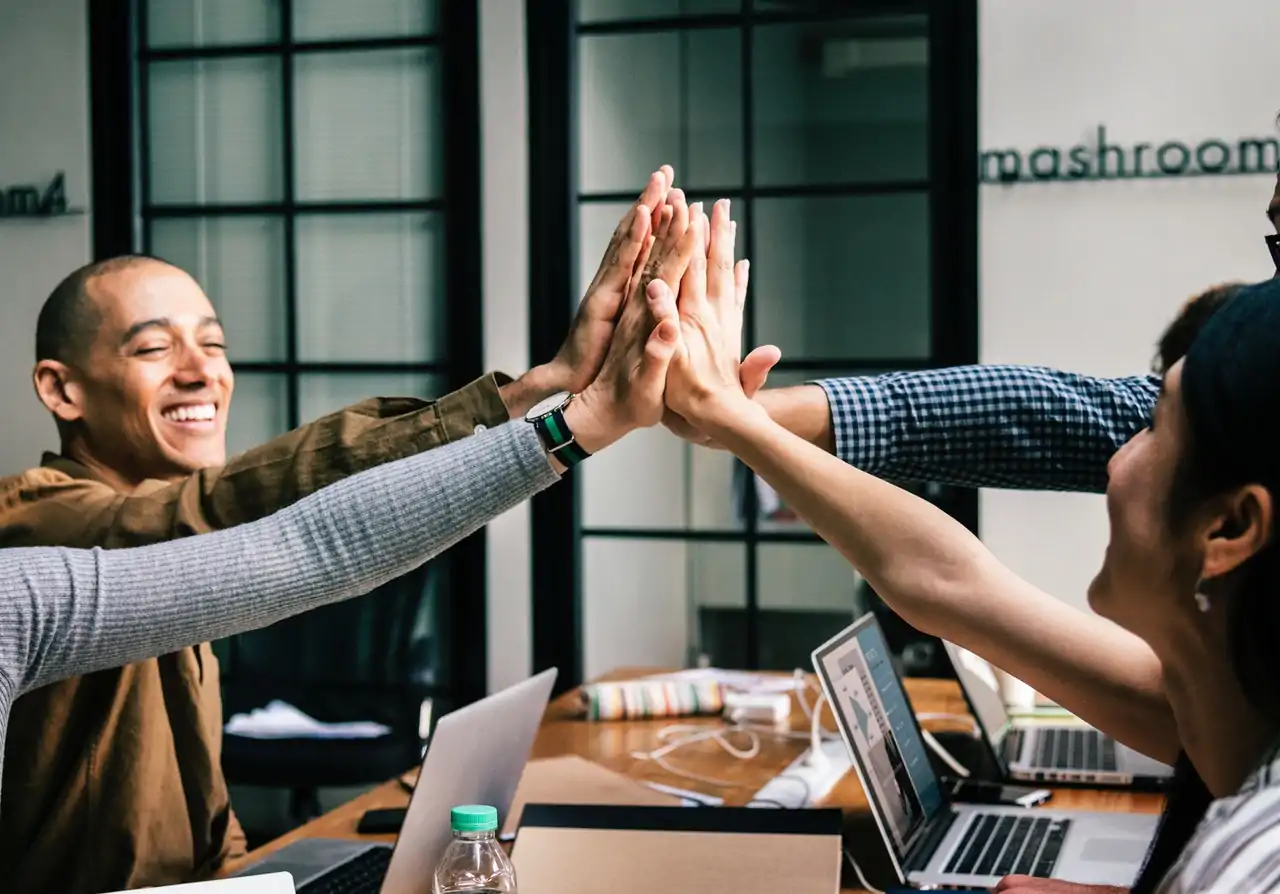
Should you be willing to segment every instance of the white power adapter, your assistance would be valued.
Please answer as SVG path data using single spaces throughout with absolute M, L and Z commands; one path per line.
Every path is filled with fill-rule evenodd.
M 725 695 L 723 715 L 729 723 L 746 723 L 770 726 L 782 726 L 789 722 L 791 711 L 791 699 L 789 693 L 765 693 L 757 694 L 729 692 Z

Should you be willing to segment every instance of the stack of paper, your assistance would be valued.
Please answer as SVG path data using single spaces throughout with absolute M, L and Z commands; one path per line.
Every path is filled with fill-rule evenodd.
M 285 701 L 273 700 L 263 708 L 255 709 L 248 714 L 236 714 L 229 719 L 224 728 L 225 734 L 257 739 L 373 739 L 389 734 L 390 728 L 382 724 L 370 721 L 327 723 L 316 720 Z

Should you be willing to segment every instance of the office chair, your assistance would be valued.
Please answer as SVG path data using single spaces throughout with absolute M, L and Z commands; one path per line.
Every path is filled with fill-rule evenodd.
M 291 821 L 299 825 L 319 815 L 318 789 L 326 787 L 372 785 L 399 774 L 419 762 L 429 732 L 423 719 L 435 714 L 431 707 L 442 665 L 436 611 L 444 592 L 447 562 L 427 564 L 365 596 L 328 606 L 218 644 L 223 666 L 222 685 L 225 717 L 262 707 L 279 698 L 318 720 L 328 722 L 367 720 L 390 726 L 391 733 L 375 739 L 259 739 L 227 734 L 223 736 L 222 765 L 228 783 L 289 789 Z

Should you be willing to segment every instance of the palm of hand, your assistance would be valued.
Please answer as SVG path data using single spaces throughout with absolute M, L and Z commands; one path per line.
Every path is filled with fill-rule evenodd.
M 673 190 L 671 205 L 664 213 L 642 269 L 631 276 L 616 325 L 588 399 L 614 405 L 629 426 L 647 427 L 660 421 L 663 410 L 662 402 L 632 400 L 632 385 L 638 380 L 647 344 L 657 322 L 649 307 L 646 294 L 649 283 L 658 280 L 673 288 L 680 280 L 694 252 L 694 240 L 690 225 L 690 213 L 679 190 Z
M 745 396 L 740 358 L 743 315 L 749 269 L 746 261 L 735 265 L 733 260 L 736 226 L 729 217 L 729 202 L 716 202 L 710 222 L 699 228 L 694 254 L 680 285 L 679 307 L 681 340 L 667 380 L 666 401 L 668 407 L 683 423 L 697 415 L 699 406 L 716 397 L 741 398 Z M 758 375 L 753 369 L 753 390 L 758 387 L 777 357 L 772 351 L 752 354 L 767 361 Z
M 570 331 L 550 365 L 557 368 L 567 391 L 579 392 L 594 380 L 606 357 L 624 302 L 636 284 L 638 265 L 643 265 L 654 240 L 655 226 L 664 210 L 669 219 L 670 211 L 662 204 L 667 199 L 674 173 L 668 165 L 651 175 L 649 183 L 614 231 L 598 269 L 582 300 Z

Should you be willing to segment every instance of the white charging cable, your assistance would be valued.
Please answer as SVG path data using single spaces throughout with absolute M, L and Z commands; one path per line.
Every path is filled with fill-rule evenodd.
M 702 775 L 674 766 L 666 760 L 668 755 L 688 745 L 704 741 L 713 741 L 727 753 L 738 760 L 750 760 L 759 754 L 762 737 L 781 739 L 801 739 L 809 741 L 811 765 L 820 766 L 829 759 L 820 747 L 824 738 L 834 738 L 834 734 L 829 733 L 822 728 L 820 721 L 823 697 L 820 691 L 817 704 L 811 708 L 804 692 L 811 685 L 803 671 L 795 670 L 795 693 L 803 711 L 810 720 L 810 729 L 805 732 L 742 721 L 728 723 L 724 726 L 712 728 L 689 724 L 676 724 L 662 728 L 658 733 L 659 740 L 665 744 L 649 752 L 634 751 L 631 755 L 635 760 L 652 760 L 669 773 L 720 788 L 745 787 L 748 783 L 731 781 Z M 733 735 L 746 736 L 751 744 L 745 748 L 736 747 L 728 737 Z
M 846 846 L 843 850 L 845 857 L 853 869 L 860 885 L 870 894 L 884 894 L 886 893 L 876 888 L 867 881 L 858 863 L 849 851 Z
M 971 771 L 962 764 L 927 730 L 922 728 L 921 730 L 924 741 L 933 752 L 960 778 L 967 778 L 971 777 Z M 931 720 L 952 721 L 963 724 L 969 727 L 968 734 L 975 739 L 982 734 L 975 719 L 969 716 L 949 713 L 926 713 L 917 714 L 917 719 L 922 721 Z

